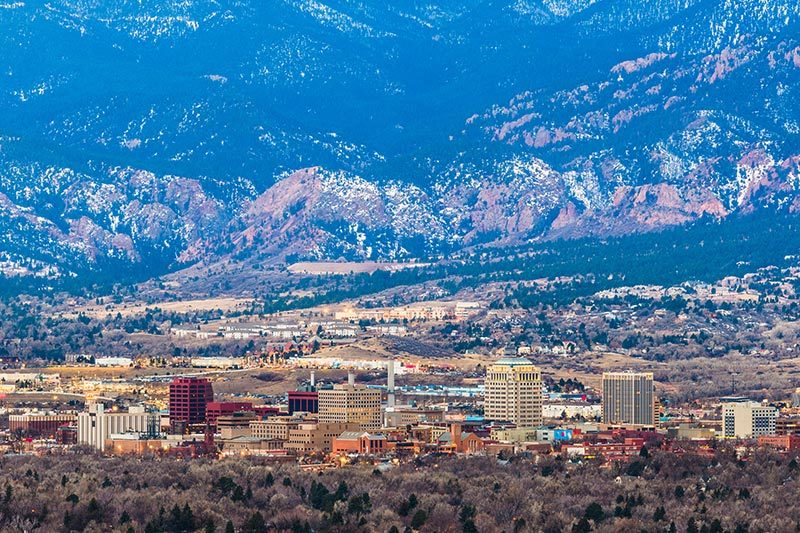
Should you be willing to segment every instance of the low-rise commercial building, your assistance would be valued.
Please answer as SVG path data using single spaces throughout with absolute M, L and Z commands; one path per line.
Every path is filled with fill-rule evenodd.
M 71 426 L 75 424 L 77 420 L 77 416 L 75 413 L 31 412 L 20 414 L 15 414 L 9 415 L 9 429 L 12 434 L 20 434 L 28 437 L 39 438 L 37 437 L 51 438 L 55 438 L 58 429 L 63 426 Z
M 357 431 L 361 428 L 356 424 L 316 422 L 301 423 L 296 429 L 289 430 L 288 439 L 283 447 L 288 450 L 298 455 L 317 453 L 328 453 L 332 451 L 333 447 L 333 440 L 346 431 Z
M 300 416 L 271 416 L 264 420 L 254 421 L 250 422 L 250 432 L 252 437 L 263 439 L 279 439 L 283 441 L 288 440 L 290 430 L 297 429 L 301 424 L 310 420 Z
M 209 402 L 206 406 L 205 415 L 206 421 L 211 428 L 215 429 L 217 425 L 217 420 L 220 416 L 231 415 L 237 412 L 253 411 L 253 406 L 252 402 Z
M 398 406 L 394 407 L 387 407 L 384 414 L 385 422 L 385 427 L 405 427 L 409 425 L 415 425 L 423 423 L 439 423 L 444 421 L 444 417 L 445 411 L 441 409 L 427 409 L 408 406 Z
M 334 453 L 374 454 L 379 455 L 389 451 L 391 448 L 391 444 L 384 434 L 375 434 L 365 431 L 346 431 L 334 439 L 332 445 Z
M 258 420 L 254 413 L 250 412 L 237 412 L 232 414 L 220 416 L 216 419 L 216 424 L 217 430 L 222 439 L 229 439 L 240 436 L 252 436 L 252 430 L 250 424 Z
M 264 439 L 256 437 L 240 436 L 222 442 L 222 455 L 259 455 L 272 454 L 278 452 L 286 454 L 283 449 L 284 441 L 279 439 Z

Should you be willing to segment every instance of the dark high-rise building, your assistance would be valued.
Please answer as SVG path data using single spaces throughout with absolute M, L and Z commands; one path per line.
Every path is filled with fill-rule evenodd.
M 170 383 L 169 402 L 170 425 L 175 426 L 179 424 L 185 425 L 200 424 L 205 423 L 207 405 L 213 401 L 213 391 L 212 384 L 207 379 L 195 378 L 176 378 Z
M 657 421 L 655 415 L 655 400 L 653 374 L 638 372 L 605 372 L 602 377 L 603 389 L 602 418 L 604 424 L 615 425 L 638 425 L 653 426 Z

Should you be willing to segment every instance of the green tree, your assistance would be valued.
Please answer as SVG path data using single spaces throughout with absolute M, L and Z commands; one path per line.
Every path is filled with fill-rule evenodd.
M 426 523 L 427 519 L 427 514 L 424 510 L 420 509 L 413 516 L 410 524 L 413 529 L 418 529 L 422 527 Z
M 666 516 L 666 512 L 664 507 L 662 506 L 658 506 L 654 512 L 653 519 L 656 523 L 660 521 L 665 520 Z
M 587 520 L 590 520 L 596 523 L 600 522 L 605 518 L 605 514 L 600 504 L 596 502 L 592 502 L 592 503 L 588 505 L 585 511 L 584 516 Z
M 262 514 L 257 511 L 244 523 L 241 529 L 241 533 L 263 533 L 267 531 L 267 528 L 265 520 Z

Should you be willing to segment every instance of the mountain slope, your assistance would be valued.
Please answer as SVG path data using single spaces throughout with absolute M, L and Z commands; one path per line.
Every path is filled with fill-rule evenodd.
M 446 0 L 404 2 L 339 0 L 139 1 L 56 0 L 46 3 L 0 3 L 0 104 L 5 111 L 0 118 L 0 269 L 7 274 L 82 278 L 88 270 L 153 275 L 198 261 L 275 262 L 284 257 L 394 259 L 436 256 L 468 246 L 513 244 L 534 239 L 649 231 L 705 217 L 725 217 L 760 209 L 797 211 L 800 155 L 800 34 L 800 6 L 791 1 L 627 0 Z

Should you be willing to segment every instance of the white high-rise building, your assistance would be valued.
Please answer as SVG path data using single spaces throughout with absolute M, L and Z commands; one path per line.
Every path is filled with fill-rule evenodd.
M 655 422 L 655 400 L 653 374 L 637 372 L 605 372 L 602 377 L 603 390 L 602 417 L 604 424 L 615 425 L 654 426 Z
M 513 357 L 501 358 L 488 368 L 485 381 L 485 400 L 484 409 L 485 419 L 512 422 L 521 427 L 535 427 L 542 424 L 542 383 L 540 370 L 529 359 Z
M 150 416 L 141 405 L 132 407 L 127 412 L 105 411 L 103 404 L 94 404 L 89 406 L 88 411 L 78 414 L 78 444 L 89 445 L 100 451 L 105 451 L 105 442 L 112 434 L 131 433 L 144 433 L 148 431 L 148 421 Z
M 722 408 L 723 426 L 723 437 L 728 438 L 756 438 L 760 436 L 772 435 L 776 434 L 776 421 L 778 412 L 776 408 L 771 406 L 766 406 L 756 402 L 732 402 L 723 404 Z

